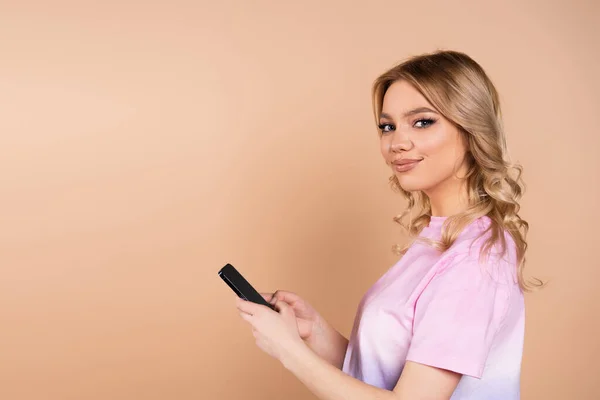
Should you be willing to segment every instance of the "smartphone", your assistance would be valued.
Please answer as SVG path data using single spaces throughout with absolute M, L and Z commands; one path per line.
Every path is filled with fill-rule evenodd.
M 219 270 L 218 274 L 229 287 L 241 298 L 259 304 L 267 306 L 272 309 L 275 310 L 274 306 L 267 302 L 262 295 L 254 289 L 254 287 L 240 274 L 234 266 L 228 263 Z

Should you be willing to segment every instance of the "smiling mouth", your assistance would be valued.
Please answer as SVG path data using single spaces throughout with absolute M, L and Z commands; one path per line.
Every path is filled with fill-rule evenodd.
M 393 163 L 393 167 L 395 171 L 400 172 L 406 172 L 411 170 L 417 166 L 417 164 L 421 162 L 423 160 L 404 160 L 402 161 Z

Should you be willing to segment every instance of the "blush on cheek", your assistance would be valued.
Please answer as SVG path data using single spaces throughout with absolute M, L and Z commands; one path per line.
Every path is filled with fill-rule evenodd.
M 449 142 L 447 136 L 439 134 L 437 135 L 432 135 L 428 136 L 419 144 L 419 148 L 422 155 L 426 157 L 433 157 L 437 158 L 440 157 L 444 158 L 444 153 L 447 153 L 449 149 L 451 153 L 454 152 L 452 148 L 453 144 Z

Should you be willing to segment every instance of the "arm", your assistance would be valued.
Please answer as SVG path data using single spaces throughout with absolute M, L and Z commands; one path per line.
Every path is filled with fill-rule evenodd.
M 277 313 L 263 305 L 236 298 L 236 302 L 242 318 L 252 326 L 256 343 L 261 349 L 277 359 L 302 382 L 305 386 L 322 400 L 448 400 L 462 375 L 437 368 L 407 362 L 394 391 L 377 388 L 352 377 L 315 353 L 301 337 L 298 331 L 297 317 L 290 306 L 282 300 L 276 303 Z
M 313 393 L 321 400 L 449 400 L 462 375 L 456 373 L 411 362 L 407 362 L 401 377 L 393 391 L 378 388 L 355 379 L 321 358 L 306 346 L 297 345 L 289 349 L 281 360 L 285 368 L 291 372 Z
M 341 370 L 348 345 L 348 339 L 344 336 L 326 321 L 323 318 L 319 317 L 315 327 L 314 337 L 309 338 L 306 342 L 310 349 L 314 351 L 317 355 L 337 368 Z

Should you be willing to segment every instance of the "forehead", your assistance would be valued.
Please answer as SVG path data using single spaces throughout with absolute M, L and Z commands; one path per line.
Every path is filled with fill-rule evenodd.
M 406 81 L 400 80 L 390 85 L 383 98 L 382 112 L 394 118 L 399 118 L 414 109 L 425 107 L 435 109 L 416 88 Z

